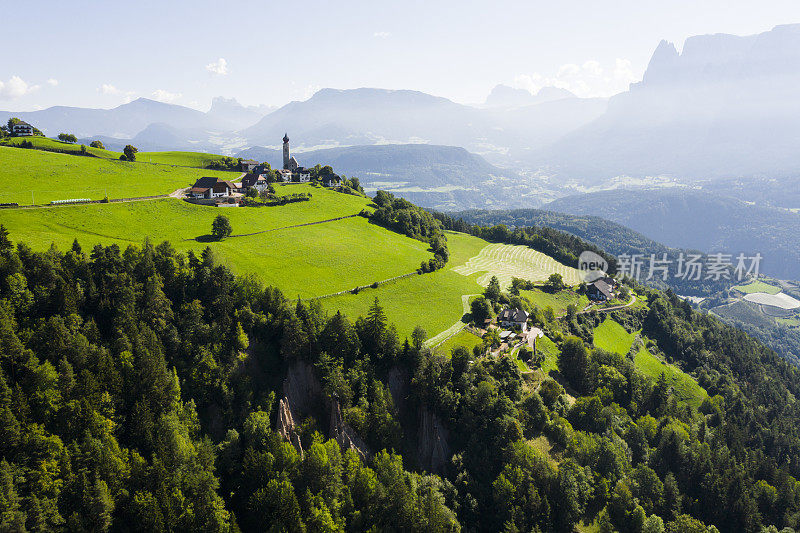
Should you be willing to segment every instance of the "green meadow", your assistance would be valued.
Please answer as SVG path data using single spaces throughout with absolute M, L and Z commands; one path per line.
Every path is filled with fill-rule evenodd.
M 377 226 L 362 217 L 353 216 L 370 207 L 371 199 L 339 193 L 307 184 L 277 185 L 276 194 L 311 192 L 312 200 L 279 206 L 252 208 L 218 208 L 191 204 L 174 198 L 130 202 L 0 210 L 0 222 L 10 231 L 11 237 L 41 251 L 53 245 L 65 250 L 76 238 L 86 251 L 96 244 L 140 245 L 147 239 L 156 244 L 168 239 L 178 251 L 199 253 L 207 246 L 237 274 L 255 274 L 263 283 L 279 287 L 288 297 L 309 299 L 344 291 L 348 292 L 319 300 L 328 312 L 339 310 L 354 318 L 367 313 L 376 296 L 401 337 L 409 336 L 414 327 L 420 324 L 431 337 L 458 326 L 469 296 L 481 293 L 490 273 L 524 276 L 534 270 L 544 276 L 549 268 L 566 268 L 543 255 L 497 244 L 456 232 L 447 232 L 450 259 L 445 268 L 430 274 L 414 275 L 352 293 L 351 289 L 411 273 L 432 256 L 426 244 Z M 0 201 L 30 204 L 32 192 L 36 203 L 73 198 L 101 199 L 165 194 L 189 185 L 205 174 L 234 180 L 240 173 L 194 169 L 219 156 L 179 152 L 139 153 L 135 163 L 0 146 L 0 184 L 5 185 Z M 209 239 L 212 220 L 222 212 L 230 219 L 234 235 L 222 241 Z M 513 256 L 497 264 L 487 263 L 486 258 L 507 249 Z M 65 144 L 38 138 L 35 142 Z M 298 227 L 290 227 L 323 221 L 328 222 Z M 353 217 L 335 221 L 327 221 L 338 217 Z
M 390 323 L 395 324 L 401 337 L 409 336 L 417 325 L 422 326 L 431 337 L 449 328 L 459 321 L 464 314 L 462 296 L 481 293 L 484 289 L 476 281 L 481 273 L 475 273 L 465 276 L 454 271 L 455 266 L 462 264 L 468 259 L 477 255 L 488 243 L 482 239 L 454 232 L 448 232 L 448 248 L 451 254 L 449 262 L 443 269 L 432 273 L 405 278 L 373 289 L 367 289 L 355 294 L 347 294 L 322 300 L 323 307 L 331 311 L 340 309 L 349 316 L 366 315 L 376 296 L 384 308 Z
M 14 147 L 19 146 L 25 141 L 30 142 L 33 146 L 33 150 L 55 150 L 78 154 L 81 152 L 81 143 L 69 143 L 45 137 L 35 136 L 30 137 L 25 137 L 7 138 L 0 142 L 2 146 Z M 118 159 L 122 153 L 103 149 L 93 148 L 85 144 L 87 153 L 99 158 L 110 159 Z
M 746 294 L 761 292 L 769 294 L 777 294 L 781 292 L 781 288 L 764 282 L 760 280 L 755 280 L 748 283 L 734 286 L 733 285 L 732 289 L 740 292 Z
M 204 168 L 213 161 L 220 159 L 222 155 L 200 152 L 164 151 L 160 152 L 138 152 L 136 156 L 136 162 L 199 168 Z M 62 151 L 74 154 L 81 154 L 81 143 L 69 143 L 45 137 L 33 136 L 29 137 L 6 138 L 0 141 L 0 146 L 17 147 L 24 141 L 32 143 L 33 149 L 42 151 L 49 150 Z M 85 144 L 86 152 L 98 158 L 118 160 L 122 152 L 103 149 L 94 148 Z
M 224 156 L 199 152 L 190 152 L 168 151 L 166 152 L 141 152 L 137 153 L 136 158 L 137 162 L 189 167 L 204 168 L 213 161 L 219 159 Z
M 452 350 L 457 347 L 465 347 L 471 355 L 474 346 L 478 346 L 482 344 L 483 340 L 476 335 L 466 330 L 461 331 L 435 348 L 434 351 L 445 356 L 450 357 Z
M 0 202 L 15 202 L 21 205 L 46 204 L 53 200 L 84 198 L 93 199 L 135 197 L 170 193 L 180 188 L 189 186 L 202 176 L 216 176 L 226 179 L 235 179 L 241 173 L 194 169 L 162 165 L 85 157 L 27 149 L 23 149 L 0 146 Z
M 250 208 L 201 206 L 174 199 L 30 209 L 13 209 L 0 211 L 0 221 L 10 232 L 12 239 L 23 241 L 35 249 L 45 249 L 53 244 L 62 249 L 69 246 L 76 237 L 85 249 L 97 244 L 141 244 L 146 238 L 155 244 L 168 239 L 177 250 L 201 252 L 207 245 L 216 252 L 218 258 L 238 274 L 253 273 L 265 283 L 281 288 L 288 296 L 309 298 L 349 289 L 415 271 L 422 261 L 431 257 L 426 243 L 408 238 L 371 223 L 361 216 L 307 226 L 290 227 L 356 214 L 368 205 L 368 199 L 299 184 L 278 187 L 277 193 L 313 192 L 310 201 L 270 207 Z M 231 221 L 234 236 L 221 241 L 209 240 L 211 223 L 218 214 L 225 214 Z M 235 236 L 262 231 L 256 235 Z
M 555 342 L 545 335 L 542 337 L 536 340 L 536 349 L 544 354 L 545 358 L 541 365 L 541 369 L 545 375 L 549 375 L 550 372 L 558 370 L 558 358 L 561 352 Z
M 589 301 L 585 295 L 580 295 L 570 289 L 561 291 L 554 293 L 550 293 L 537 289 L 525 290 L 520 291 L 520 295 L 528 299 L 537 308 L 544 309 L 548 306 L 552 308 L 557 317 L 566 313 L 567 306 L 571 304 L 576 306 L 578 312 L 588 305 Z
M 651 378 L 656 379 L 663 373 L 667 381 L 672 386 L 677 398 L 697 407 L 707 396 L 707 392 L 691 377 L 673 365 L 663 362 L 642 345 L 634 357 L 634 363 L 640 371 Z M 593 344 L 599 348 L 625 355 L 629 352 L 639 332 L 628 333 L 619 323 L 611 319 L 605 319 L 594 331 Z

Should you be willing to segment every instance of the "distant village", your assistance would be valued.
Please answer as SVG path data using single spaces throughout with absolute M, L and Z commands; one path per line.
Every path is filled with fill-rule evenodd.
M 186 191 L 187 198 L 200 201 L 205 200 L 211 200 L 216 204 L 227 203 L 232 204 L 237 203 L 251 188 L 260 194 L 269 189 L 270 183 L 308 183 L 315 180 L 325 187 L 334 188 L 342 184 L 342 178 L 333 172 L 329 166 L 308 168 L 299 165 L 297 158 L 291 155 L 288 134 L 283 136 L 283 167 L 279 169 L 272 169 L 268 163 L 261 163 L 251 159 L 240 161 L 240 169 L 243 173 L 238 182 L 215 177 L 202 177 L 191 187 Z

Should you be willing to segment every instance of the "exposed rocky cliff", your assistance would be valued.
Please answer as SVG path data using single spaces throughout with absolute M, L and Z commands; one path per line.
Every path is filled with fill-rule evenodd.
M 284 397 L 289 405 L 294 418 L 299 420 L 303 415 L 307 415 L 313 410 L 318 409 L 322 400 L 322 395 L 321 386 L 316 376 L 312 367 L 308 363 L 301 361 L 296 361 L 288 368 L 286 377 L 283 383 L 283 391 Z
M 277 422 L 277 431 L 282 437 L 293 445 L 302 458 L 303 454 L 302 445 L 298 434 L 296 430 L 295 424 L 287 398 L 283 398 L 279 402 Z
M 352 449 L 358 453 L 363 458 L 370 456 L 371 452 L 366 444 L 348 424 L 344 420 L 342 416 L 340 404 L 337 398 L 330 401 L 329 436 L 337 441 L 343 450 Z
M 404 410 L 408 393 L 408 388 L 409 382 L 407 372 L 394 365 L 390 370 L 387 377 L 387 385 L 391 394 L 394 406 L 400 411 Z
M 286 377 L 283 383 L 284 398 L 279 401 L 276 428 L 283 438 L 292 443 L 301 454 L 302 448 L 295 422 L 310 414 L 323 415 L 326 406 L 329 414 L 328 436 L 338 442 L 343 449 L 354 449 L 362 458 L 371 455 L 371 451 L 361 437 L 344 421 L 338 399 L 332 399 L 323 394 L 320 383 L 315 374 L 312 366 L 302 361 L 296 361 L 288 368 Z
M 421 467 L 432 472 L 438 473 L 442 471 L 444 467 L 450 459 L 450 449 L 447 441 L 448 433 L 438 416 L 431 412 L 427 408 L 423 407 L 420 411 L 420 424 L 418 434 L 418 443 L 417 447 L 418 455 L 418 460 Z

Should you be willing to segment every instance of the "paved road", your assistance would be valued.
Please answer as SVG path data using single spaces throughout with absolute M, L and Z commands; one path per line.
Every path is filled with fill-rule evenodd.
M 631 301 L 625 304 L 611 307 L 603 308 L 596 308 L 592 305 L 578 312 L 577 314 L 584 314 L 589 313 L 593 311 L 604 312 L 610 312 L 618 310 L 629 307 L 636 303 L 637 299 L 635 294 L 632 294 L 632 298 Z M 563 313 L 555 318 L 563 318 L 567 313 Z

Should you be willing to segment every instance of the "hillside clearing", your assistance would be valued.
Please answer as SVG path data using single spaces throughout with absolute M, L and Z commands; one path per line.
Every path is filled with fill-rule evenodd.
M 747 294 L 743 298 L 747 301 L 758 304 L 788 310 L 800 308 L 800 301 L 784 293 L 780 292 L 775 294 L 771 294 L 763 292 L 756 292 Z
M 760 280 L 754 280 L 748 283 L 734 286 L 730 289 L 746 294 L 761 292 L 761 293 L 774 294 L 781 292 L 781 288 L 771 284 L 766 283 Z
M 672 386 L 677 398 L 697 407 L 707 396 L 707 392 L 690 376 L 673 365 L 663 362 L 642 345 L 634 357 L 634 363 L 641 372 L 654 379 L 658 379 L 663 372 L 668 384 Z M 624 355 L 628 354 L 639 332 L 627 332 L 618 322 L 607 318 L 594 331 L 593 344 L 598 348 Z
M 578 311 L 583 310 L 589 303 L 589 299 L 585 295 L 579 294 L 572 290 L 564 290 L 553 293 L 545 292 L 538 289 L 520 291 L 520 295 L 528 299 L 537 308 L 544 309 L 548 307 L 552 308 L 556 316 L 560 316 L 566 313 L 567 305 L 574 305 Z
M 445 356 L 450 357 L 452 349 L 458 347 L 464 347 L 472 354 L 473 346 L 480 346 L 483 342 L 481 338 L 467 330 L 463 330 L 458 333 L 437 346 L 434 351 Z

